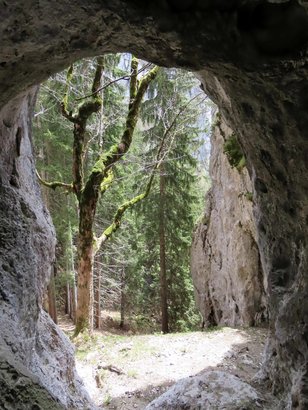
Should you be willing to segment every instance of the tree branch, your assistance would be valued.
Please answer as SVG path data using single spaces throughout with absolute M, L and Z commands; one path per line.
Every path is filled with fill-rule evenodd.
M 108 190 L 114 180 L 114 174 L 112 169 L 109 169 L 109 170 L 106 177 L 102 182 L 100 186 L 100 188 L 101 194 Z
M 123 155 L 127 152 L 131 144 L 134 131 L 137 123 L 139 111 L 143 97 L 151 81 L 153 81 L 157 74 L 160 67 L 155 66 L 140 80 L 138 80 L 138 60 L 133 56 L 131 64 L 131 74 L 129 107 L 129 111 L 127 116 L 125 129 L 119 143 L 113 145 L 107 153 L 102 154 L 93 167 L 90 175 L 85 185 L 83 192 L 83 197 L 85 201 L 98 196 L 99 192 L 98 190 L 104 180 L 108 176 L 108 172 L 113 165 L 121 159 Z
M 88 94 L 82 97 L 77 98 L 76 101 L 78 101 L 91 97 L 97 93 L 107 88 L 113 84 L 118 82 L 122 80 L 128 80 L 131 78 L 131 74 L 126 74 L 109 82 L 103 86 L 94 91 L 90 94 Z M 147 63 L 138 71 L 138 75 L 139 74 L 146 69 L 151 65 L 151 63 Z
M 73 65 L 71 65 L 68 70 L 67 75 L 66 81 L 65 90 L 63 98 L 61 102 L 61 109 L 62 115 L 66 118 L 71 122 L 75 123 L 76 120 L 72 113 L 73 112 L 68 109 L 68 96 L 70 84 L 73 76 Z
M 103 244 L 107 242 L 111 237 L 119 228 L 122 222 L 122 218 L 127 209 L 131 208 L 134 205 L 147 197 L 149 194 L 152 186 L 156 171 L 160 166 L 164 160 L 168 152 L 163 153 L 165 142 L 167 137 L 175 125 L 178 118 L 194 100 L 203 93 L 199 93 L 188 101 L 186 104 L 181 107 L 169 126 L 165 131 L 162 138 L 159 148 L 157 152 L 155 164 L 152 169 L 148 183 L 144 192 L 125 202 L 119 207 L 114 216 L 113 221 L 104 231 L 100 237 L 95 239 L 95 253 L 97 253 Z
M 80 200 L 82 190 L 84 186 L 84 155 L 86 147 L 85 141 L 86 137 L 86 127 L 88 119 L 94 113 L 99 111 L 102 105 L 102 100 L 97 93 L 99 88 L 100 88 L 102 75 L 104 67 L 104 57 L 102 56 L 97 58 L 96 68 L 92 86 L 93 96 L 90 101 L 85 101 L 79 106 L 77 114 L 74 117 L 74 131 L 73 154 L 73 178 L 74 190 L 77 196 L 78 200 Z
M 59 187 L 63 188 L 69 192 L 73 192 L 73 184 L 69 184 L 58 181 L 50 182 L 48 182 L 42 179 L 39 174 L 37 170 L 36 169 L 36 174 L 39 181 L 43 186 L 50 188 L 54 190 Z
M 152 169 L 148 183 L 144 192 L 125 202 L 119 207 L 114 216 L 113 221 L 108 228 L 106 228 L 100 237 L 95 239 L 95 253 L 97 253 L 103 244 L 107 242 L 110 237 L 118 230 L 121 224 L 123 216 L 127 209 L 131 208 L 134 205 L 147 197 L 149 194 L 152 186 L 156 171 L 160 166 L 165 156 L 162 154 L 166 138 L 171 129 L 170 127 L 164 134 L 156 156 L 156 161 L 154 166 Z

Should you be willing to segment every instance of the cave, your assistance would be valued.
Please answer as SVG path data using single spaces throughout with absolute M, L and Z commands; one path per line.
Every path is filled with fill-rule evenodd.
M 261 378 L 269 390 L 279 397 L 281 409 L 306 409 L 308 405 L 308 339 L 307 216 L 308 100 L 308 4 L 301 0 L 178 0 L 159 0 L 154 3 L 137 0 L 125 1 L 41 1 L 27 0 L 23 2 L 1 1 L 0 102 L 0 204 L 0 325 L 0 407 L 6 409 L 30 409 L 91 408 L 91 404 L 74 370 L 72 348 L 41 308 L 43 292 L 48 280 L 54 255 L 55 236 L 49 215 L 43 204 L 35 173 L 31 141 L 31 117 L 38 85 L 51 74 L 61 70 L 77 59 L 109 52 L 129 51 L 151 62 L 170 67 L 183 67 L 196 73 L 206 92 L 219 108 L 223 120 L 236 135 L 245 156 L 252 183 L 260 260 L 267 284 L 267 298 L 270 329 Z

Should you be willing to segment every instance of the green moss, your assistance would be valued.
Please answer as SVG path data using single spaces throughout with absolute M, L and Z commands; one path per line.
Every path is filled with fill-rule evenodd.
M 103 180 L 100 186 L 101 192 L 102 193 L 103 193 L 108 190 L 112 183 L 114 179 L 114 175 L 112 169 L 110 169 L 109 171 L 108 169 L 107 175 Z
M 88 318 L 80 317 L 77 321 L 74 333 L 72 337 L 72 339 L 75 339 L 79 334 L 83 333 L 88 334 L 89 330 L 89 321 L 86 319 Z
M 115 155 L 118 154 L 118 144 L 114 144 L 109 150 L 108 152 L 103 154 L 94 165 L 92 169 L 91 174 L 98 173 L 102 173 L 112 160 Z
M 68 95 L 70 84 L 72 80 L 73 74 L 73 65 L 71 65 L 68 70 L 66 80 L 65 91 L 64 96 L 62 102 L 63 105 L 65 110 L 68 110 Z
M 82 122 L 82 121 L 86 121 L 92 114 L 99 111 L 102 103 L 100 98 L 97 98 L 93 100 L 95 101 L 89 101 L 81 103 L 78 107 L 78 120 Z
M 244 154 L 236 167 L 239 170 L 237 171 L 241 171 L 246 165 L 246 157 L 245 159 Z
M 248 191 L 245 193 L 245 198 L 250 201 L 253 202 L 253 193 Z
M 246 160 L 239 144 L 237 138 L 235 134 L 232 134 L 227 140 L 224 144 L 223 148 L 223 152 L 225 153 L 232 168 L 236 168 L 239 172 L 244 168 L 246 164 Z
M 213 124 L 213 128 L 215 127 L 219 127 L 221 124 L 222 117 L 220 112 L 218 111 L 215 116 Z
M 253 202 L 253 193 L 249 191 L 242 191 L 238 196 L 239 198 L 244 197 L 249 201 Z

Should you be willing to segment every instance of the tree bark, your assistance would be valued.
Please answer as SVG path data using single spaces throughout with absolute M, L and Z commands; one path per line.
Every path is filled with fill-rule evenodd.
M 57 318 L 56 301 L 55 282 L 54 269 L 56 268 L 53 268 L 51 272 L 50 281 L 48 287 L 48 310 L 49 314 L 55 323 L 57 324 Z
M 75 272 L 74 275 L 74 281 L 71 287 L 71 314 L 70 318 L 72 319 L 74 324 L 76 324 L 76 318 L 77 300 L 77 290 L 76 285 Z
M 120 309 L 120 328 L 124 328 L 125 312 L 125 272 L 125 268 L 123 265 L 121 273 L 121 285 L 120 283 L 121 290 Z
M 78 257 L 77 278 L 77 300 L 78 300 L 76 312 L 76 322 L 75 335 L 79 334 L 79 332 L 86 330 L 92 333 L 93 327 L 93 260 L 94 256 L 93 243 L 93 234 L 91 229 L 84 235 L 79 231 Z
M 126 209 L 144 197 L 144 194 L 122 205 L 117 212 L 115 220 L 103 233 L 97 240 L 94 233 L 94 221 L 98 200 L 109 187 L 113 179 L 113 167 L 129 149 L 137 122 L 142 99 L 150 83 L 157 75 L 158 67 L 153 68 L 138 81 L 138 61 L 134 56 L 131 63 L 129 111 L 127 116 L 125 129 L 119 141 L 106 152 L 101 154 L 91 170 L 89 177 L 85 180 L 84 170 L 85 166 L 84 161 L 86 146 L 87 122 L 91 115 L 99 111 L 102 106 L 102 98 L 98 95 L 101 85 L 101 80 L 104 64 L 104 57 L 98 57 L 94 80 L 92 86 L 92 94 L 83 98 L 85 101 L 78 108 L 77 114 L 68 108 L 68 94 L 73 71 L 73 66 L 68 71 L 66 89 L 61 105 L 63 116 L 74 124 L 73 161 L 73 183 L 69 185 L 77 197 L 79 206 L 79 236 L 77 248 L 78 252 L 77 275 L 77 302 L 75 336 L 84 330 L 93 331 L 93 315 L 94 311 L 93 300 L 93 264 L 95 254 L 103 243 L 119 228 L 121 218 Z M 49 188 L 61 186 L 67 188 L 67 184 L 48 184 Z
M 71 291 L 69 281 L 68 279 L 66 282 L 66 297 L 65 310 L 65 314 L 67 314 L 70 318 L 71 316 Z
M 96 265 L 96 279 L 94 283 L 94 322 L 95 328 L 100 329 L 101 325 L 101 306 L 100 302 L 101 290 L 101 271 L 100 266 L 97 262 Z
M 167 292 L 168 294 L 167 285 L 166 258 L 165 230 L 164 206 L 165 198 L 165 186 L 164 169 L 163 164 L 161 164 L 160 171 L 160 201 L 159 224 L 160 252 L 160 285 L 161 307 L 161 328 L 163 333 L 169 333 L 168 313 Z

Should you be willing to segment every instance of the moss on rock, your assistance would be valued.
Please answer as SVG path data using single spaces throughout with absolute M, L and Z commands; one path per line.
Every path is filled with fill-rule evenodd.
M 236 168 L 239 172 L 244 168 L 246 164 L 246 160 L 241 148 L 241 147 L 238 142 L 236 135 L 233 133 L 227 140 L 224 144 L 223 148 L 223 152 L 225 153 L 232 168 Z

